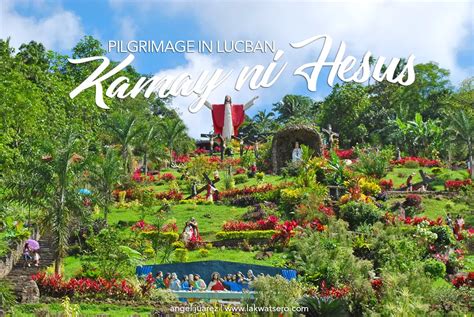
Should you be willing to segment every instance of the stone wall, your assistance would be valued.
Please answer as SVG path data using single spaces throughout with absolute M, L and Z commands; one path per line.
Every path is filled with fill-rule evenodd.
M 10 254 L 6 255 L 7 256 L 0 257 L 0 279 L 6 277 L 10 272 L 15 264 L 21 259 L 23 252 L 24 244 L 26 243 L 26 239 L 24 242 L 18 243 L 11 249 Z

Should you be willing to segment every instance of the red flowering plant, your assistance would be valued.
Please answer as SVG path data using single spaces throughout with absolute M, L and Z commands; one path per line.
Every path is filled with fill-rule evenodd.
M 451 281 L 452 285 L 457 288 L 463 287 L 465 286 L 470 287 L 474 287 L 474 272 L 469 272 L 467 275 L 463 274 L 459 274 L 454 277 Z
M 140 220 L 133 225 L 132 225 L 130 229 L 133 231 L 138 232 L 146 232 L 155 231 L 156 229 L 157 228 L 153 225 L 147 223 L 143 220 Z
M 379 185 L 382 189 L 384 191 L 389 191 L 393 189 L 393 180 L 391 179 L 385 180 L 387 179 L 382 179 L 381 181 L 380 179 Z
M 408 162 L 416 162 L 420 165 L 418 166 L 427 167 L 439 167 L 441 163 L 437 160 L 432 160 L 424 158 L 416 157 L 405 157 L 396 160 L 392 160 L 390 163 L 393 165 L 404 165 Z
M 333 216 L 336 214 L 331 206 L 327 206 L 321 203 L 318 208 L 318 212 L 319 211 L 323 213 L 327 216 Z
M 245 174 L 246 173 L 246 169 L 242 167 L 237 167 L 237 169 L 236 169 L 234 174 L 237 175 L 241 174 Z
M 183 199 L 183 197 L 184 197 L 182 193 L 177 191 L 178 190 L 168 190 L 170 191 L 156 193 L 155 197 L 160 200 L 166 199 L 167 200 L 174 200 L 178 201 Z
M 141 172 L 140 169 L 136 169 L 132 175 L 132 180 L 136 182 L 151 182 L 155 181 L 155 178 L 153 174 L 149 173 L 146 174 L 146 175 Z
M 449 191 L 458 191 L 461 189 L 470 185 L 472 185 L 472 181 L 471 179 L 467 179 L 465 180 L 447 180 L 444 185 L 445 189 Z
M 321 297 L 328 297 L 336 299 L 339 299 L 344 297 L 349 294 L 350 288 L 347 286 L 345 286 L 338 288 L 334 286 L 329 287 L 327 286 L 325 281 L 323 280 L 320 285 L 319 289 L 318 290 L 318 295 Z
M 298 223 L 294 220 L 290 221 L 285 221 L 283 224 L 279 224 L 275 229 L 279 231 L 273 235 L 271 239 L 272 244 L 280 244 L 283 246 L 289 245 L 288 244 L 291 238 L 295 235 L 295 231 L 294 230 L 298 225 Z
M 207 154 L 209 153 L 209 151 L 203 148 L 197 148 L 194 152 L 194 154 L 198 155 Z
M 159 178 L 160 180 L 169 181 L 175 180 L 177 178 L 171 173 L 165 173 L 161 174 Z
M 235 221 L 233 220 L 225 222 L 222 227 L 223 231 L 239 231 L 262 230 L 271 230 L 276 228 L 279 220 L 277 216 L 271 215 L 266 219 L 259 220 L 255 222 L 251 221 L 246 222 L 242 221 Z
M 339 150 L 341 149 L 337 150 L 336 149 L 336 154 L 339 158 L 340 159 L 344 159 L 342 160 L 349 159 L 354 159 L 356 158 L 356 154 L 354 150 L 353 149 Z
M 41 293 L 52 297 L 77 296 L 85 298 L 103 298 L 126 299 L 134 299 L 140 296 L 147 296 L 153 287 L 154 280 L 152 276 L 148 276 L 145 280 L 140 283 L 139 288 L 142 292 L 138 293 L 136 287 L 125 280 L 97 278 L 98 279 L 82 278 L 78 279 L 74 278 L 67 281 L 63 280 L 62 276 L 57 274 L 48 275 L 43 272 L 39 272 L 31 277 L 36 282 Z
M 383 283 L 382 279 L 378 278 L 374 279 L 371 280 L 371 285 L 374 290 L 378 292 L 382 289 L 383 285 Z

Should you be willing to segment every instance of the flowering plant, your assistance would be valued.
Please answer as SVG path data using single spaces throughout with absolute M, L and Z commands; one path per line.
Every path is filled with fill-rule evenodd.
M 444 185 L 446 190 L 451 191 L 457 191 L 464 187 L 471 185 L 472 185 L 472 181 L 471 179 L 467 179 L 465 180 L 447 180 Z
M 440 162 L 437 160 L 432 160 L 424 158 L 416 157 L 404 157 L 406 158 L 401 158 L 397 160 L 392 160 L 390 163 L 393 165 L 405 165 L 405 163 L 410 162 L 416 162 L 420 165 L 418 166 L 429 167 L 436 167 L 440 166 Z
M 254 222 L 250 221 L 246 222 L 240 221 L 228 221 L 224 223 L 222 227 L 223 231 L 238 231 L 261 230 L 270 230 L 276 228 L 279 220 L 277 216 L 270 215 L 267 219 L 261 220 Z
M 389 180 L 383 179 L 381 180 L 380 180 L 379 184 L 382 189 L 382 190 L 387 191 L 391 190 L 393 187 L 393 183 L 392 179 L 387 179 Z
M 167 181 L 171 181 L 176 179 L 176 177 L 171 173 L 165 173 L 161 175 L 160 175 L 159 179 L 162 180 Z
M 182 193 L 177 191 L 178 190 L 170 190 L 166 192 L 164 192 L 156 193 L 155 197 L 158 199 L 163 200 L 163 199 L 170 200 L 178 200 L 178 201 L 183 199 L 183 195 Z

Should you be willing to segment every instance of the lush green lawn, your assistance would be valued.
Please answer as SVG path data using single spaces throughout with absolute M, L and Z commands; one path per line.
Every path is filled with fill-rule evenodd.
M 193 217 L 197 220 L 200 232 L 204 239 L 210 239 L 217 231 L 220 231 L 222 225 L 226 220 L 237 219 L 244 213 L 247 211 L 247 208 L 242 208 L 215 204 L 209 205 L 183 204 L 176 204 L 171 206 L 171 210 L 166 215 L 167 220 L 176 220 L 179 230 L 182 230 L 184 223 Z M 118 223 L 119 221 L 132 222 L 142 219 L 140 211 L 136 208 L 127 209 L 123 208 L 114 208 L 108 217 L 109 224 L 113 225 Z M 154 217 L 152 214 L 146 214 L 144 219 L 148 222 L 152 222 Z M 158 209 L 159 205 L 155 208 Z M 102 215 L 97 216 L 102 217 Z
M 438 168 L 441 172 L 434 176 L 433 170 L 436 170 L 436 168 L 429 168 L 425 167 L 419 168 L 412 168 L 399 167 L 392 169 L 384 179 L 393 179 L 394 188 L 398 188 L 402 185 L 406 185 L 406 180 L 410 174 L 414 173 L 413 179 L 413 183 L 421 182 L 422 180 L 419 171 L 421 169 L 427 174 L 431 177 L 435 176 L 435 179 L 430 185 L 434 187 L 435 190 L 444 190 L 444 183 L 446 180 L 465 179 L 468 177 L 468 173 L 463 170 L 453 171 L 448 169 L 442 168 Z
M 81 316 L 116 316 L 120 317 L 131 316 L 149 316 L 153 312 L 153 308 L 144 306 L 134 307 L 121 306 L 109 304 L 94 304 L 80 303 L 79 306 Z M 60 303 L 53 303 L 49 304 L 24 304 L 15 306 L 12 316 L 38 316 L 37 312 L 47 312 L 52 315 L 59 315 L 64 312 L 64 310 Z
M 439 217 L 445 218 L 448 212 L 454 217 L 459 214 L 462 214 L 465 220 L 467 226 L 474 226 L 474 216 L 469 210 L 467 205 L 459 203 L 454 202 L 451 200 L 446 198 L 442 199 L 423 197 L 422 203 L 424 210 L 420 215 L 422 216 L 426 216 L 431 219 L 435 219 Z M 390 205 L 398 201 L 402 202 L 405 198 L 393 198 L 388 200 L 388 204 Z

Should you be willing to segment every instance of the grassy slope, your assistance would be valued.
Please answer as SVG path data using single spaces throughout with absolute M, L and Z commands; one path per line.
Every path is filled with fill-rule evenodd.
M 413 179 L 413 183 L 419 182 L 422 180 L 418 170 L 422 169 L 427 175 L 433 176 L 432 168 L 412 168 L 398 167 L 391 170 L 388 174 L 384 179 L 392 179 L 394 184 L 394 188 L 398 188 L 406 183 L 406 179 L 410 174 L 415 173 Z M 441 173 L 438 175 L 433 183 L 431 183 L 435 190 L 444 190 L 444 181 L 450 179 L 450 180 L 459 179 L 464 179 L 468 176 L 467 172 L 463 170 L 456 171 L 448 170 L 450 169 L 441 168 Z

